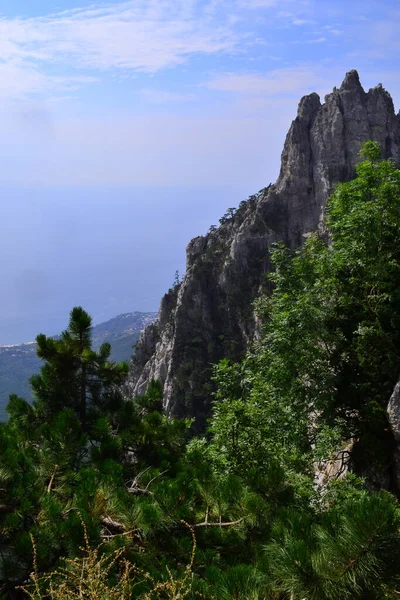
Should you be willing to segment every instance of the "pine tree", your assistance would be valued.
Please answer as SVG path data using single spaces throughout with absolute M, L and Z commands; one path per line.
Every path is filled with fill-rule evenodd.
M 115 410 L 122 405 L 122 394 L 118 387 L 127 375 L 128 367 L 127 363 L 117 364 L 109 361 L 111 350 L 110 344 L 104 343 L 97 352 L 92 349 L 92 319 L 81 307 L 75 307 L 70 314 L 69 326 L 58 339 L 47 337 L 43 334 L 37 336 L 37 355 L 46 362 L 39 373 L 31 378 L 31 384 L 36 401 L 37 408 L 48 417 L 56 414 L 64 408 L 71 408 L 78 417 L 83 427 L 89 427 L 100 414 L 104 416 Z

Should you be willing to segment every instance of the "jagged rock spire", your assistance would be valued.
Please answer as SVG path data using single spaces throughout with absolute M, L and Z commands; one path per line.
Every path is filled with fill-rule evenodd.
M 325 203 L 336 183 L 352 177 L 361 144 L 370 139 L 379 142 L 386 157 L 392 157 L 400 163 L 400 117 L 396 116 L 390 95 L 380 85 L 366 92 L 362 88 L 357 71 L 348 71 L 340 88 L 327 95 L 323 104 L 316 93 L 305 96 L 300 102 L 297 115 L 290 128 L 284 145 L 280 174 L 276 183 L 262 191 L 237 212 L 235 216 L 215 231 L 194 240 L 188 246 L 186 275 L 182 283 L 163 297 L 157 323 L 146 329 L 139 342 L 131 364 L 131 376 L 127 386 L 128 393 L 142 394 L 151 378 L 160 379 L 164 385 L 164 405 L 170 416 L 195 417 L 198 429 L 203 428 L 211 406 L 210 365 L 223 357 L 239 360 L 257 331 L 252 305 L 268 267 L 268 249 L 271 243 L 282 240 L 291 247 L 299 246 L 308 232 L 315 230 L 323 224 Z
M 347 72 L 342 84 L 340 88 L 341 91 L 351 91 L 353 92 L 357 90 L 364 92 L 364 91 L 360 82 L 359 74 L 356 70 L 352 70 Z

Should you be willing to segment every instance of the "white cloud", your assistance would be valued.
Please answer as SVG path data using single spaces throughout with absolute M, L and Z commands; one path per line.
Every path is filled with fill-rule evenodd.
M 95 77 L 83 75 L 65 76 L 50 76 L 43 73 L 34 65 L 20 60 L 14 60 L 7 62 L 0 62 L 0 100 L 23 98 L 29 95 L 38 95 L 59 92 L 69 92 L 74 91 L 86 84 L 98 81 Z
M 250 36 L 254 19 L 253 9 L 258 9 L 257 18 L 272 21 L 285 19 L 295 27 L 314 23 L 308 0 L 209 0 L 128 0 L 103 4 L 98 0 L 93 5 L 31 18 L 17 18 L 0 17 L 0 72 L 2 76 L 0 87 L 0 98 L 20 99 L 40 94 L 44 97 L 68 96 L 67 92 L 92 82 L 104 72 L 111 72 L 125 78 L 142 73 L 152 75 L 161 70 L 182 65 L 194 56 L 224 54 L 228 56 L 239 54 L 251 59 L 251 48 L 269 44 L 266 33 L 262 36 Z M 321 37 L 307 42 L 313 44 L 327 41 Z
M 326 41 L 326 39 L 325 37 L 321 37 L 316 39 L 307 40 L 307 43 L 322 43 Z
M 155 103 L 177 102 L 181 102 L 193 100 L 196 98 L 195 94 L 184 94 L 167 91 L 163 90 L 155 89 L 141 89 L 140 93 L 148 102 Z
M 2 73 L 3 91 L 9 88 L 9 96 L 14 98 L 58 87 L 65 91 L 65 85 L 88 83 L 79 77 L 63 77 L 45 74 L 50 67 L 52 72 L 63 73 L 65 69 L 106 70 L 124 69 L 139 72 L 152 73 L 184 63 L 190 56 L 198 54 L 231 53 L 237 50 L 242 38 L 235 30 L 231 19 L 213 18 L 216 0 L 200 3 L 196 0 L 179 0 L 173 3 L 162 0 L 137 0 L 119 3 L 72 10 L 35 18 L 0 18 L 0 50 Z
M 343 30 L 339 29 L 338 30 L 338 25 L 327 25 L 322 28 L 325 30 L 326 30 L 333 35 L 338 36 L 343 34 L 344 32 Z
M 315 24 L 315 21 L 304 19 L 296 19 L 292 21 L 292 24 L 296 26 L 300 26 L 310 24 Z
M 251 181 L 251 189 L 256 189 L 274 180 L 279 164 L 279 156 L 283 141 L 291 121 L 295 117 L 299 99 L 304 94 L 316 91 L 323 97 L 342 81 L 344 75 L 354 64 L 345 64 L 300 64 L 293 68 L 241 74 L 225 73 L 214 77 L 206 84 L 209 88 L 232 93 L 225 103 L 216 102 L 205 111 L 197 110 L 202 103 L 195 103 L 196 110 L 185 112 L 174 109 L 175 115 L 167 104 L 160 111 L 152 109 L 151 114 L 136 115 L 131 111 L 89 116 L 71 118 L 54 102 L 35 101 L 28 107 L 25 101 L 3 111 L 0 121 L 0 182 L 30 185 L 34 184 L 70 186 L 135 185 L 215 185 L 229 183 L 236 185 Z M 368 72 L 359 72 L 365 89 L 381 81 L 399 102 L 399 86 L 396 82 L 396 73 Z M 140 92 L 154 101 L 167 102 L 185 100 L 167 95 L 173 92 L 149 87 Z
M 250 9 L 268 8 L 273 7 L 279 4 L 280 4 L 279 0 L 239 0 L 238 3 L 238 7 L 239 5 L 242 9 L 244 7 Z
M 204 84 L 208 88 L 220 91 L 237 93 L 242 94 L 271 96 L 283 94 L 293 94 L 298 95 L 302 93 L 310 87 L 321 85 L 321 78 L 313 68 L 289 68 L 274 70 L 265 74 L 259 73 L 248 73 L 244 74 L 226 73 L 216 76 Z

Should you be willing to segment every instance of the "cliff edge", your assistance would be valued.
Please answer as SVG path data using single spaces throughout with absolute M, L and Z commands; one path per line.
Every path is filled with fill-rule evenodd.
M 380 143 L 385 158 L 391 157 L 400 165 L 400 113 L 396 115 L 391 97 L 381 84 L 365 92 L 356 71 L 350 71 L 339 88 L 326 96 L 323 104 L 316 93 L 303 97 L 299 104 L 297 116 L 289 129 L 282 154 L 280 174 L 276 182 L 240 204 L 238 210 L 222 219 L 221 227 L 211 229 L 207 235 L 195 238 L 187 245 L 187 267 L 184 279 L 163 297 L 156 322 L 148 326 L 141 335 L 131 362 L 131 370 L 127 385 L 127 394 L 143 394 L 151 378 L 160 379 L 164 387 L 164 408 L 173 417 L 196 417 L 196 429 L 201 430 L 210 413 L 212 398 L 211 365 L 224 357 L 237 360 L 242 357 L 248 344 L 258 332 L 252 304 L 264 286 L 268 285 L 265 276 L 269 269 L 268 250 L 270 244 L 281 240 L 290 247 L 297 247 L 308 233 L 323 227 L 325 204 L 336 183 L 352 178 L 361 145 L 369 139 Z

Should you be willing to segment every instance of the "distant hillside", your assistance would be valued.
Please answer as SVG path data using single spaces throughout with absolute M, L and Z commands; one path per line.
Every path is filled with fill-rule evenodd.
M 41 362 L 36 355 L 36 345 L 33 341 L 25 344 L 15 345 L 0 345 L 0 420 L 4 419 L 6 415 L 5 410 L 10 394 L 15 393 L 27 399 L 31 399 L 29 378 L 40 369 Z M 96 350 L 103 342 L 109 342 L 112 346 L 111 359 L 119 362 L 127 361 L 131 358 L 133 345 L 137 342 L 140 333 L 146 325 L 155 320 L 157 313 L 148 313 L 134 312 L 120 315 L 110 320 L 93 327 L 93 345 Z

